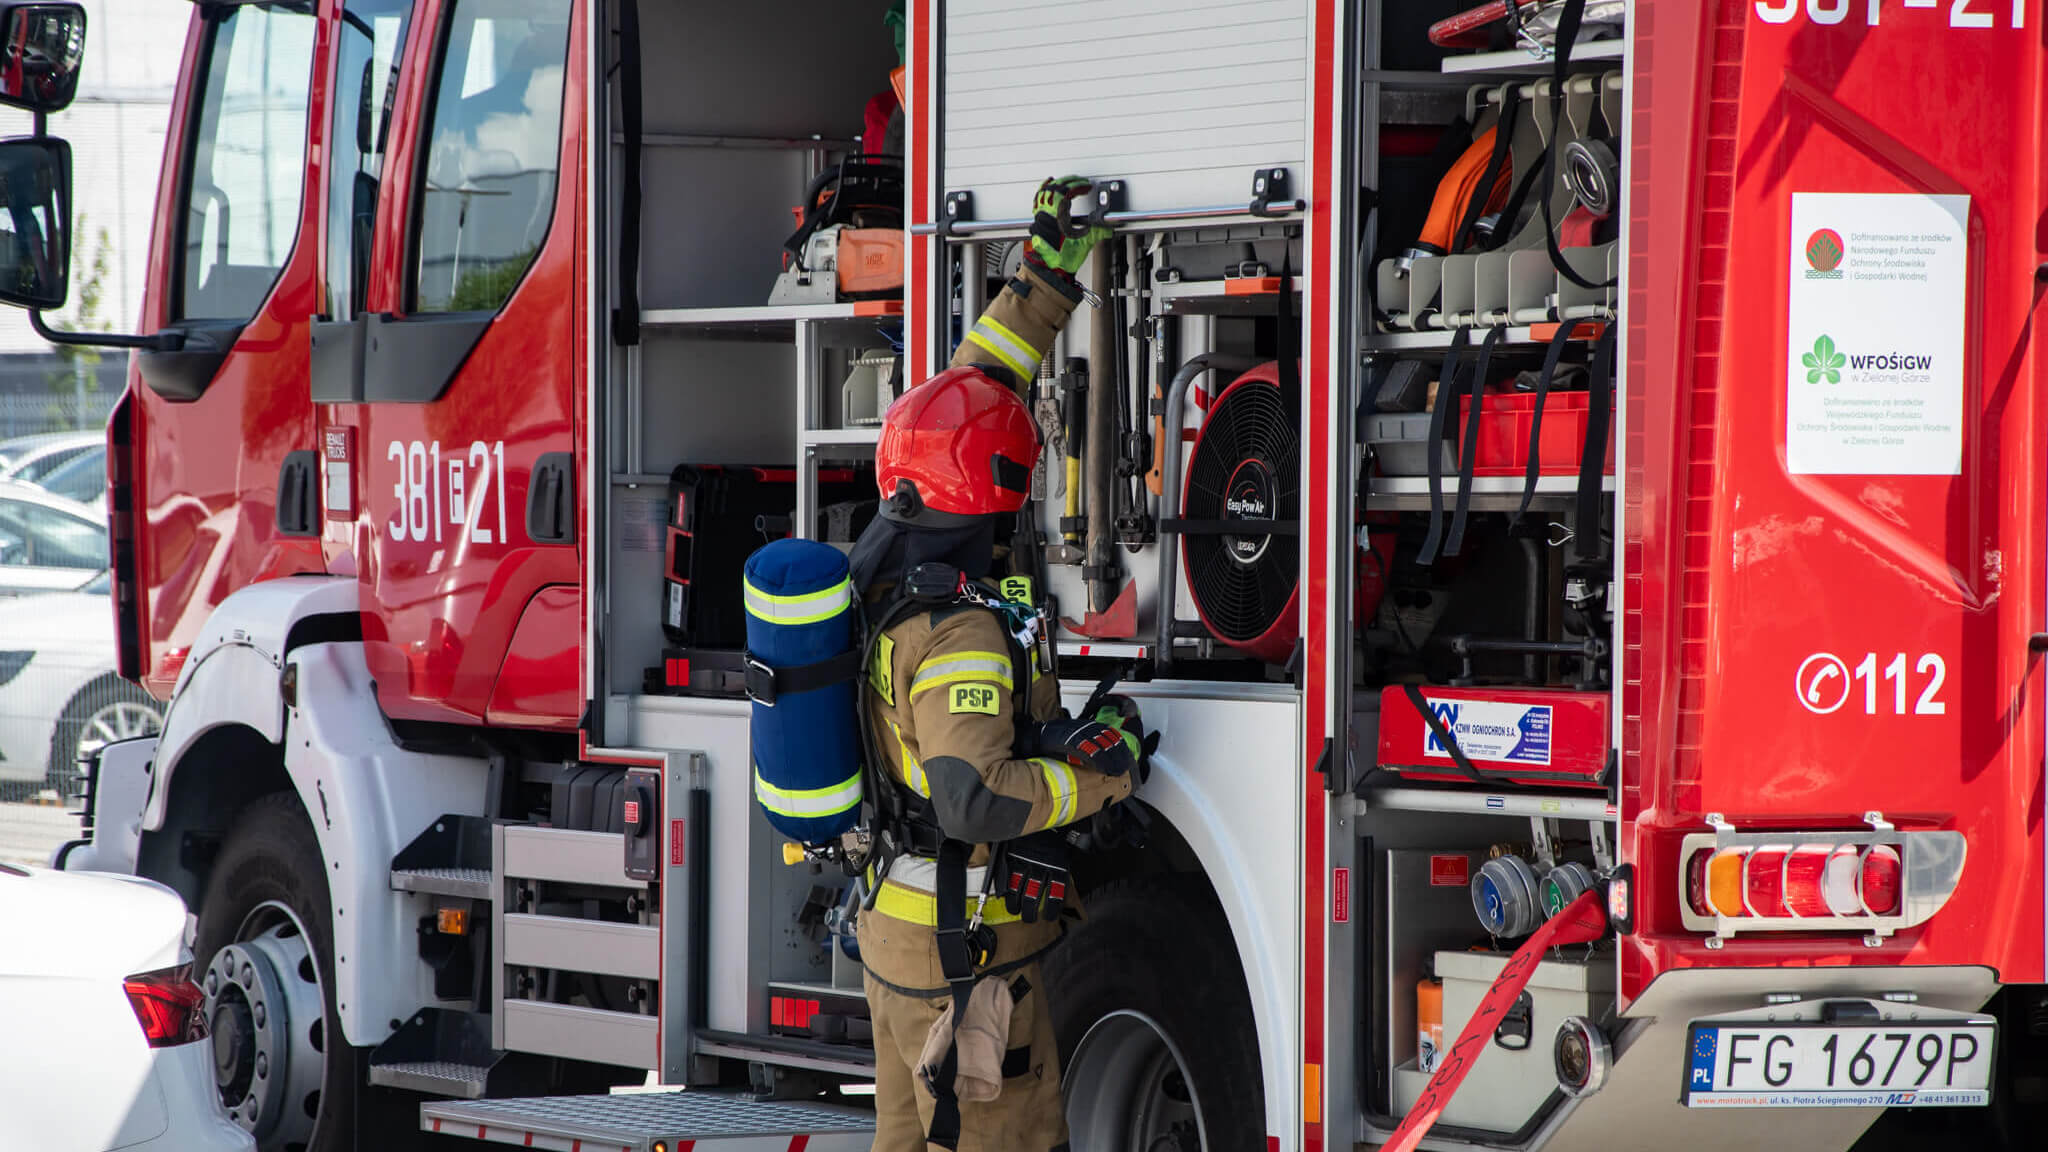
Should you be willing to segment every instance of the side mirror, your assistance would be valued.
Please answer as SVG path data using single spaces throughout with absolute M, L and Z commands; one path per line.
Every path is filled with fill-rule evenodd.
M 63 306 L 68 294 L 69 252 L 72 166 L 70 145 L 61 138 L 42 136 L 0 140 L 0 302 L 35 309 L 54 309 Z
M 78 87 L 86 29 L 86 11 L 76 3 L 0 4 L 0 102 L 40 113 L 60 111 L 71 103 Z

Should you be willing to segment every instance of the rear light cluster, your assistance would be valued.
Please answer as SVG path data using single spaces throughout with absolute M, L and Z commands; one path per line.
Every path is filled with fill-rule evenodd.
M 207 1038 L 208 1030 L 204 1008 L 205 992 L 193 981 L 190 963 L 131 976 L 123 981 L 124 989 L 151 1048 L 169 1047 Z
M 1717 832 L 1685 836 L 1681 846 L 1682 917 L 1688 930 L 1714 932 L 1714 943 L 1743 931 L 1863 931 L 1872 945 L 1897 930 L 1924 922 L 1949 900 L 1959 880 L 1967 847 L 1963 835 L 1952 831 L 1897 831 L 1875 812 L 1866 814 L 1870 832 L 1739 832 L 1714 813 L 1707 817 Z

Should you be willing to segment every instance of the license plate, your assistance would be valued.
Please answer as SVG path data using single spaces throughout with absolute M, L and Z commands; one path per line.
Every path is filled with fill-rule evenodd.
M 1690 1028 L 1684 1102 L 1690 1107 L 1908 1107 L 1988 1105 L 1996 1024 L 1979 1019 L 1962 1022 L 1887 1021 L 1852 1025 L 1809 1023 L 1695 1022 Z

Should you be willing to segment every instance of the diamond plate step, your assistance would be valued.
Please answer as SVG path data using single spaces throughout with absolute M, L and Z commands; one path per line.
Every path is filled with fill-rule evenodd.
M 445 1061 L 417 1061 L 371 1065 L 368 1074 L 369 1083 L 443 1096 L 476 1099 L 485 1095 L 490 1070 L 488 1066 L 469 1065 Z
M 845 1106 L 804 1102 L 758 1101 L 728 1094 L 690 1091 L 611 1095 L 548 1097 L 429 1103 L 421 1106 L 421 1128 L 426 1132 L 559 1152 L 652 1152 L 657 1140 L 671 1149 L 694 1144 L 693 1152 L 868 1152 L 872 1144 L 873 1114 Z
M 390 874 L 390 885 L 392 890 L 477 899 L 489 899 L 491 895 L 491 874 L 486 868 L 431 867 L 403 870 L 394 869 Z

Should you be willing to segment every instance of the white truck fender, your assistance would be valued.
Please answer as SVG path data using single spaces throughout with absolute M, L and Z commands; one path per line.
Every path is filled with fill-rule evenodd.
M 428 897 L 391 890 L 390 867 L 394 855 L 443 814 L 483 815 L 488 768 L 482 759 L 411 752 L 396 745 L 380 711 L 360 643 L 315 643 L 293 651 L 287 661 L 297 669 L 297 705 L 287 711 L 285 765 L 310 817 L 326 863 L 332 905 L 336 1004 L 347 1040 L 360 1047 L 377 1043 L 419 1008 L 435 1003 L 431 973 L 419 960 L 416 924 L 432 908 Z
M 260 582 L 235 591 L 214 610 L 182 666 L 158 738 L 152 786 L 141 820 L 144 831 L 159 831 L 165 820 L 171 783 L 186 753 L 208 732 L 224 726 L 245 726 L 275 745 L 283 740 L 284 708 L 279 685 L 287 641 L 295 624 L 311 616 L 356 613 L 360 600 L 355 578 L 304 576 Z
M 187 755 L 205 733 L 226 726 L 243 726 L 282 748 L 284 767 L 317 835 L 330 889 L 336 1001 L 346 1039 L 361 1047 L 388 1037 L 392 1023 L 433 1002 L 431 975 L 418 958 L 415 923 L 429 908 L 424 897 L 390 890 L 391 858 L 440 815 L 482 813 L 487 765 L 480 759 L 412 753 L 398 746 L 381 714 L 360 642 L 317 642 L 286 652 L 294 625 L 313 616 L 354 614 L 359 608 L 358 585 L 353 577 L 302 576 L 266 581 L 237 590 L 216 608 L 186 661 L 155 745 L 153 771 L 146 757 L 117 756 L 113 773 L 126 782 L 130 765 L 142 773 L 147 791 L 131 834 L 118 814 L 126 800 L 102 794 L 97 805 L 125 837 L 99 851 L 71 850 L 67 868 L 114 866 L 133 872 L 140 832 L 163 829 L 172 787 Z M 286 706 L 281 681 L 288 665 L 297 665 L 296 706 Z
M 1203 686 L 1161 682 L 1123 685 L 1118 690 L 1139 702 L 1147 729 L 1162 733 L 1162 744 L 1149 778 L 1136 795 L 1174 826 L 1197 858 L 1226 915 L 1245 977 L 1258 1034 L 1270 1132 L 1298 1121 L 1300 1062 L 1286 1055 L 1300 1052 L 1298 1019 L 1301 1008 L 1290 991 L 1299 985 L 1302 937 L 1299 905 L 1300 815 L 1290 789 L 1275 786 L 1277 773 L 1300 770 L 1298 706 L 1291 693 L 1246 690 L 1240 698 L 1218 699 Z M 1070 708 L 1079 705 L 1086 689 L 1063 693 Z

